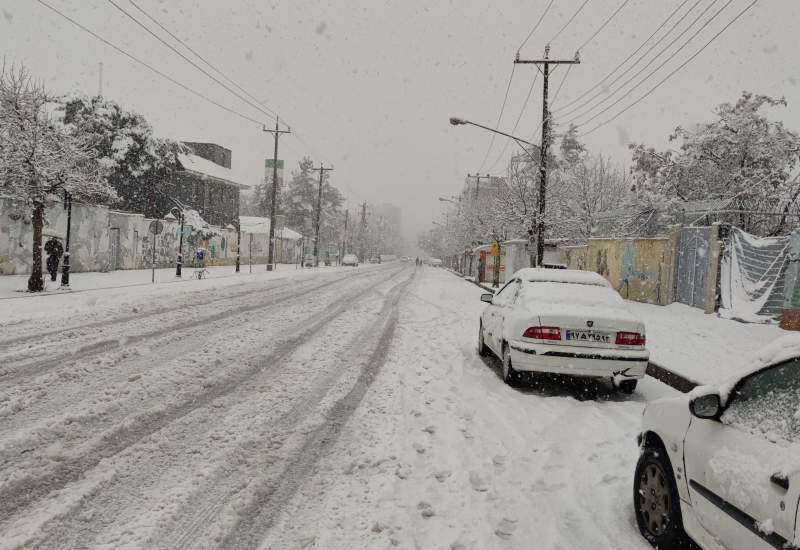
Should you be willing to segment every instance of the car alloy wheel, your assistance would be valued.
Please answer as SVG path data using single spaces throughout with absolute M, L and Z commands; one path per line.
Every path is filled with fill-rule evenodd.
M 684 531 L 680 509 L 678 492 L 669 458 L 662 446 L 647 447 L 642 450 L 635 472 L 633 488 L 634 506 L 637 523 L 641 533 L 652 545 L 660 550 L 674 550 L 694 547 Z
M 639 479 L 639 510 L 644 521 L 644 525 L 648 532 L 655 537 L 661 537 L 666 531 L 670 521 L 669 512 L 671 508 L 671 497 L 666 474 L 658 464 L 650 462 L 644 469 Z

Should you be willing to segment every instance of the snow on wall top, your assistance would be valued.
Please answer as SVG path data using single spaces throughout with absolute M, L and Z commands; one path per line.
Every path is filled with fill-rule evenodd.
M 518 277 L 524 281 L 535 282 L 556 282 L 600 286 L 612 288 L 612 285 L 603 277 L 597 273 L 589 271 L 577 270 L 548 269 L 544 268 L 523 268 L 514 273 L 513 277 Z
M 241 226 L 241 230 L 250 233 L 259 233 L 268 234 L 270 226 L 270 218 L 266 217 L 250 216 L 240 216 L 239 218 Z M 276 231 L 276 237 L 284 239 L 291 239 L 296 240 L 302 238 L 302 235 L 288 228 L 284 227 L 284 228 Z
M 234 181 L 231 170 L 199 156 L 191 153 L 182 153 L 178 155 L 178 160 L 185 170 L 196 173 L 201 176 L 213 178 L 238 187 L 240 189 L 248 189 L 251 187 Z

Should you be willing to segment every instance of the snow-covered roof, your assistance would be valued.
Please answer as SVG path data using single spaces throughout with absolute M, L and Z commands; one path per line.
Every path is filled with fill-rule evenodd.
M 240 216 L 241 230 L 246 232 L 268 234 L 270 227 L 270 218 L 266 217 L 250 216 Z M 291 229 L 285 227 L 276 231 L 276 237 L 284 239 L 291 239 L 295 240 L 303 238 L 301 234 Z
M 535 282 L 556 282 L 611 287 L 611 284 L 603 277 L 599 274 L 594 272 L 579 270 L 553 269 L 540 268 L 523 268 L 514 273 L 513 277 L 518 277 L 524 281 Z
M 249 189 L 250 186 L 239 183 L 233 180 L 232 171 L 229 169 L 197 155 L 190 153 L 180 153 L 178 157 L 179 162 L 186 171 L 194 173 L 201 177 L 210 177 L 228 184 L 236 186 L 240 189 Z

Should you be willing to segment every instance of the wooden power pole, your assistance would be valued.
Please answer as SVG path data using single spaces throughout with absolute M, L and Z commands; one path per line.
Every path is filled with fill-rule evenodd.
M 271 271 L 273 268 L 275 224 L 278 180 L 277 179 L 278 155 L 278 143 L 280 134 L 287 134 L 292 131 L 289 129 L 280 131 L 278 119 L 276 118 L 275 130 L 267 129 L 265 125 L 262 131 L 272 133 L 274 137 L 273 176 L 272 180 L 270 214 L 270 221 L 268 243 L 267 271 Z
M 534 64 L 543 76 L 543 106 L 541 132 L 542 131 L 539 162 L 540 174 L 538 208 L 538 213 L 535 222 L 536 246 L 536 266 L 541 266 L 543 262 L 545 225 L 544 221 L 546 206 L 547 160 L 549 144 L 550 120 L 550 113 L 548 107 L 548 93 L 550 69 L 550 65 L 579 64 L 580 60 L 577 53 L 573 60 L 555 60 L 549 58 L 549 45 L 545 47 L 544 58 L 539 60 L 521 60 L 518 53 L 514 64 Z M 533 234 L 534 224 L 531 225 L 531 233 Z
M 321 163 L 320 167 L 311 169 L 319 170 L 320 174 L 319 180 L 318 199 L 316 212 L 315 227 L 314 253 L 315 261 L 315 267 L 318 267 L 319 263 L 319 247 L 320 225 L 321 215 L 322 197 L 322 193 L 324 181 L 324 171 L 333 171 L 333 168 L 325 168 Z

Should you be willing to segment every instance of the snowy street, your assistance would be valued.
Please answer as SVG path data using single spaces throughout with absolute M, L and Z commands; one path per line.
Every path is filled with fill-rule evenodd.
M 529 548 L 534 540 L 544 548 L 647 548 L 635 527 L 631 499 L 633 469 L 638 455 L 635 439 L 644 402 L 674 391 L 647 377 L 633 396 L 603 395 L 596 401 L 578 401 L 572 391 L 557 385 L 512 390 L 499 379 L 497 360 L 482 360 L 475 352 L 480 289 L 440 269 L 391 263 L 349 270 L 321 270 L 287 278 L 253 277 L 234 287 L 227 283 L 198 292 L 134 294 L 108 308 L 98 304 L 72 308 L 70 317 L 6 321 L 0 347 L 0 546 L 56 548 Z

